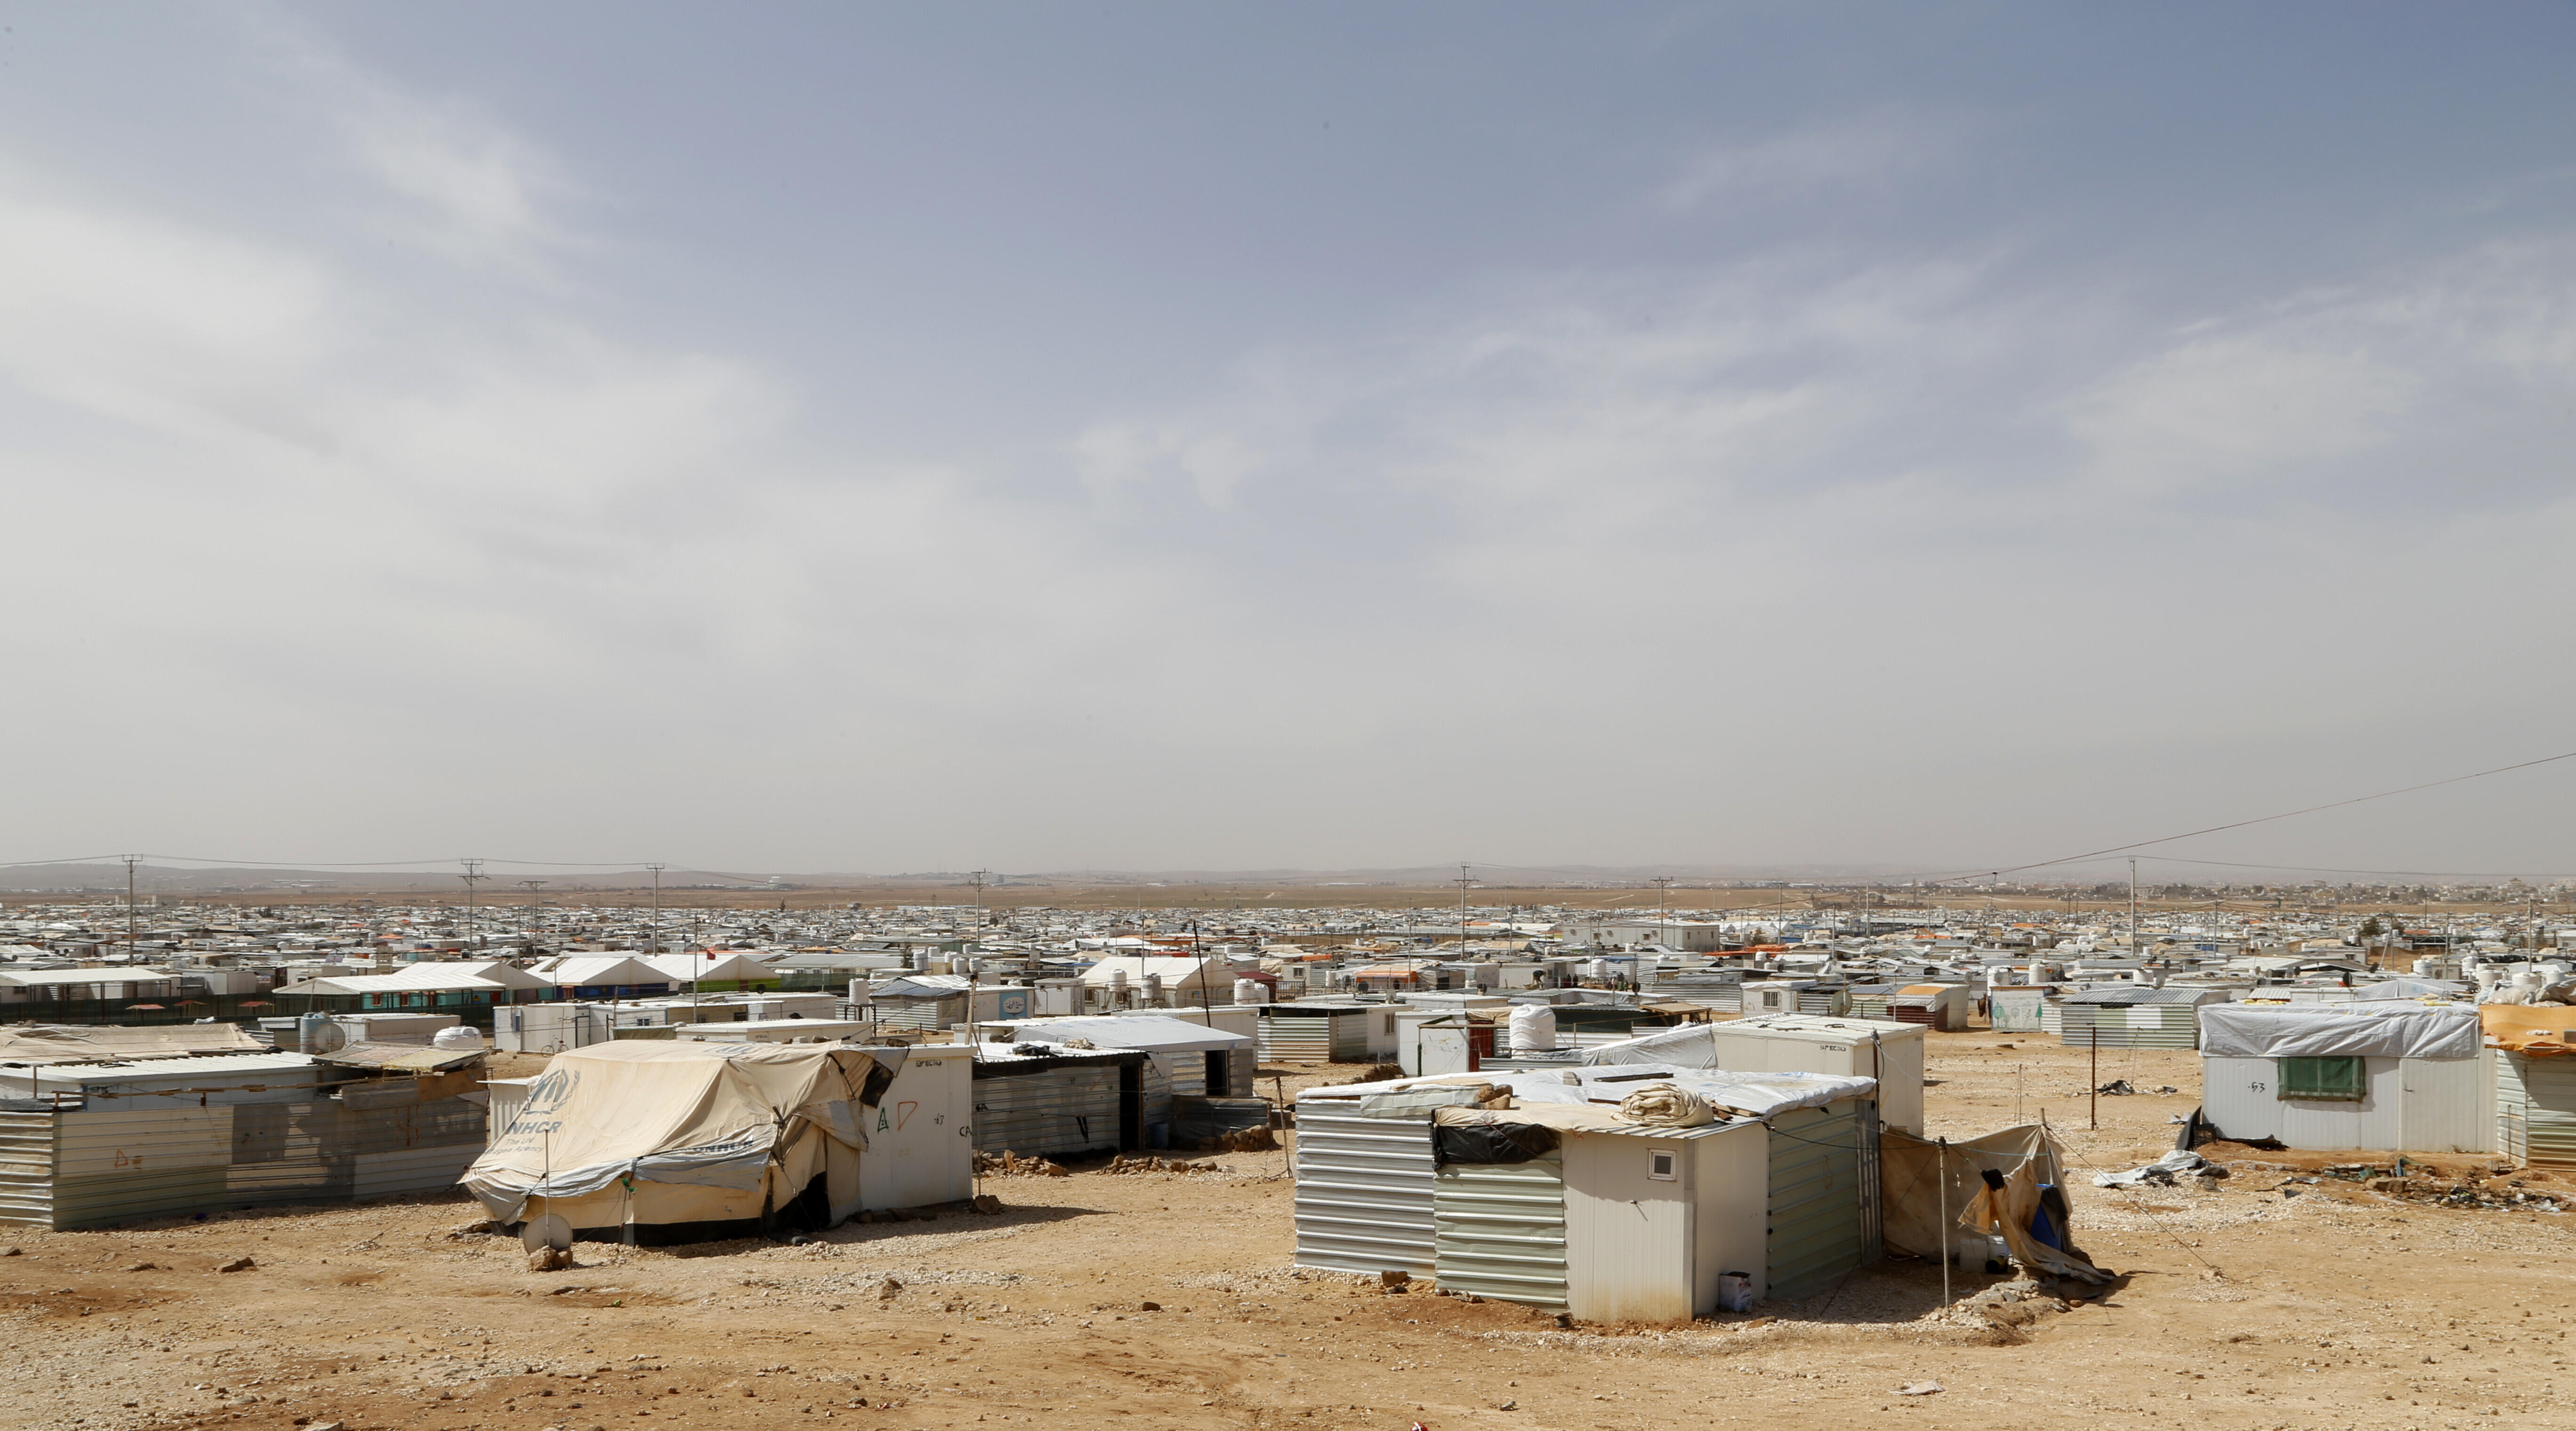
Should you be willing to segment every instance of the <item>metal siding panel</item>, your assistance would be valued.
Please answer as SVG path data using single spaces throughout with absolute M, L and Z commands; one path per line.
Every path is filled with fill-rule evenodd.
M 1989 991 L 1990 1025 L 1994 1032 L 2043 1032 L 2047 1001 L 2045 989 L 2033 987 L 2024 989 L 1994 988 Z
M 2203 1054 L 2203 1114 L 2210 1125 L 2230 1139 L 2241 1142 L 2281 1136 L 2281 1105 L 2274 1088 L 2276 1073 L 2273 1059 L 2266 1057 L 2217 1057 Z
M 1770 1296 L 1794 1302 L 1819 1292 L 1869 1259 L 1868 1219 L 1863 1205 L 1862 1142 L 1867 1123 L 1860 1103 L 1848 1101 L 1831 1109 L 1802 1109 L 1770 1118 L 1769 1269 Z
M 220 1167 L 229 1161 L 235 1107 L 167 1108 L 137 1111 L 67 1113 L 61 1116 L 56 1148 L 55 1169 L 56 1177 L 80 1177 L 181 1167 Z
M 2493 1119 L 2489 1111 L 2487 1076 L 2493 1052 L 2483 1049 L 2479 1058 L 2450 1060 L 2400 1060 L 2399 1068 L 2404 1094 L 2402 1130 L 2405 1150 L 2414 1152 L 2480 1154 L 2493 1150 Z
M 1695 1315 L 1693 1240 L 1693 1183 L 1701 1151 L 1694 1140 L 1661 1141 L 1645 1137 L 1571 1135 L 1565 1139 L 1564 1227 L 1567 1307 L 1577 1318 L 1601 1321 L 1681 1322 Z M 1651 1156 L 1659 1151 L 1671 1157 L 1675 1176 L 1660 1181 L 1649 1176 Z
M 2576 1166 L 2576 1056 L 2538 1057 L 2505 1053 L 2498 1076 L 2500 1106 L 2509 1104 L 2520 1121 L 2525 1162 L 2537 1166 Z
M 438 1193 L 455 1187 L 462 1173 L 482 1151 L 479 1145 L 425 1146 L 357 1155 L 352 1161 L 352 1195 L 358 1199 Z
M 53 1226 L 63 1229 L 94 1227 L 145 1219 L 175 1216 L 227 1205 L 226 1172 L 220 1167 L 175 1167 L 153 1171 L 57 1177 L 53 1185 Z
M 1348 1112 L 1328 1112 L 1314 1102 L 1301 1102 L 1296 1120 L 1295 1264 L 1361 1273 L 1400 1270 L 1428 1277 L 1435 1267 L 1434 1163 L 1428 1115 L 1401 1119 L 1364 1118 Z
M 0 1222 L 53 1226 L 53 1185 L 58 1115 L 48 1112 L 0 1112 Z
M 996 1154 L 1007 1152 L 1026 1157 L 1059 1157 L 1118 1149 L 1118 1067 L 1105 1065 L 1067 1067 L 1031 1074 L 979 1079 L 974 1083 L 975 1141 L 978 1151 Z
M 341 1201 L 353 1196 L 354 1171 L 348 1112 L 339 1103 L 322 1100 L 301 1104 L 236 1106 L 232 1158 L 224 1196 L 231 1205 L 242 1207 L 286 1203 Z
M 1438 1171 L 1434 1196 L 1437 1280 L 1441 1290 L 1530 1305 L 1548 1311 L 1568 1311 L 1565 1204 L 1561 1150 L 1523 1164 L 1495 1165 L 1451 1164 Z
M 1265 1016 L 1259 1024 L 1260 1054 L 1263 1058 L 1287 1062 L 1324 1063 L 1333 1061 L 1333 1019 L 1329 1016 Z

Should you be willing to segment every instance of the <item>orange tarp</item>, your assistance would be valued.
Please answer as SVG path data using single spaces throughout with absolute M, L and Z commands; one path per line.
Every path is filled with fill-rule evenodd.
M 2549 1056 L 2576 1053 L 2576 1006 L 2551 1004 L 2527 1005 L 2490 1004 L 2478 1006 L 2484 1035 L 2498 1047 L 2532 1056 Z

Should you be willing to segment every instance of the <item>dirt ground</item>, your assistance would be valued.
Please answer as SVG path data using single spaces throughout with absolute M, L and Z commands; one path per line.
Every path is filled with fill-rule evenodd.
M 583 1243 L 575 1270 L 533 1274 L 514 1240 L 465 1231 L 481 1214 L 466 1198 L 222 1216 L 202 1222 L 71 1233 L 1 1231 L 0 1330 L 16 1368 L 0 1389 L 0 1425 L 23 1428 L 399 1428 L 431 1431 L 780 1426 L 1330 1427 L 1618 1431 L 1784 1421 L 1999 1428 L 2164 1422 L 2237 1429 L 2575 1424 L 2566 1363 L 2575 1215 L 2436 1207 L 2299 1171 L 2346 1159 L 2223 1148 L 2236 1172 L 2209 1190 L 2075 1191 L 2078 1241 L 2123 1279 L 2108 1295 L 2061 1312 L 2037 1300 L 2000 1309 L 2020 1326 L 1942 1304 L 1938 1267 L 1890 1261 L 1809 1302 L 1675 1328 L 1561 1327 L 1538 1313 L 1291 1269 L 1291 1186 L 1281 1152 L 1218 1156 L 1221 1172 L 987 1178 L 1004 1211 L 837 1229 L 801 1247 L 740 1242 L 652 1251 Z M 2044 1035 L 1935 1035 L 1928 1099 L 1934 1134 L 1970 1135 L 2044 1113 L 2084 1164 L 2124 1167 L 2164 1152 L 2198 1085 L 2191 1054 L 2104 1054 L 2101 1072 L 2143 1091 L 2100 1100 L 2100 1130 L 2087 1127 L 2087 1057 Z M 1359 1072 L 1285 1069 L 1284 1088 Z M 1960 1299 L 2001 1279 L 1955 1274 Z M 2576 1187 L 2515 1172 L 2534 1191 Z

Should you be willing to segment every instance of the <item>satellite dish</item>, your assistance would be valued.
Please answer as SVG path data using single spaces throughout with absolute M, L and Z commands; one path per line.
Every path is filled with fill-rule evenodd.
M 559 1214 L 548 1213 L 523 1223 L 521 1236 L 524 1248 L 531 1252 L 548 1249 L 558 1252 L 569 1252 L 573 1242 L 573 1230 L 568 1221 Z

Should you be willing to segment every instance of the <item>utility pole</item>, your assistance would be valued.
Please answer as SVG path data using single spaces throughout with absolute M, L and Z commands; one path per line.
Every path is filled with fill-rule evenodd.
M 1460 889 L 1459 919 L 1460 941 L 1460 959 L 1465 960 L 1467 949 L 1468 906 L 1467 899 L 1471 880 L 1469 863 L 1461 862 L 1461 875 L 1456 882 Z
M 2133 857 L 2128 860 L 2131 877 L 2130 939 L 2132 959 L 2140 957 L 2139 895 L 2137 869 L 2137 860 Z
M 661 896 L 660 877 L 666 865 L 658 863 L 650 863 L 646 867 L 651 873 L 653 885 L 653 910 L 651 927 L 648 939 L 648 951 L 654 953 L 660 953 L 659 928 L 661 908 Z
M 532 909 L 538 903 L 538 892 L 541 887 L 550 881 L 539 879 L 517 881 L 526 890 L 529 905 Z
M 992 872 L 984 869 L 978 869 L 969 873 L 968 880 L 976 892 L 976 902 L 978 913 L 977 923 L 980 928 L 986 923 L 983 894 L 988 879 Z
M 1651 881 L 1658 886 L 1658 924 L 1657 943 L 1666 947 L 1670 946 L 1667 907 L 1667 893 L 1674 881 L 1673 877 L 1656 877 Z
M 128 958 L 130 962 L 137 958 L 138 938 L 138 924 L 136 908 L 136 867 L 141 857 L 137 854 L 122 857 L 128 871 Z
M 475 947 L 479 921 L 479 911 L 476 901 L 476 884 L 487 877 L 481 873 L 482 859 L 461 859 L 460 863 L 465 866 L 466 873 L 458 877 L 466 884 L 469 904 L 467 943 L 469 947 Z

